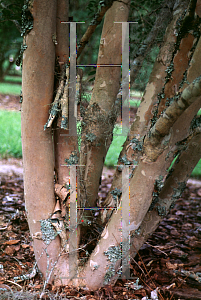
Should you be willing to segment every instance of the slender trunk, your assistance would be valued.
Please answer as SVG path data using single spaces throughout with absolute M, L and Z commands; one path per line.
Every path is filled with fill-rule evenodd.
M 122 24 L 118 24 L 114 22 L 126 22 L 128 17 L 129 7 L 128 9 L 129 1 L 124 2 L 114 2 L 112 6 L 106 13 L 101 39 L 97 63 L 100 67 L 97 68 L 94 88 L 90 103 L 87 109 L 82 123 L 83 127 L 82 133 L 81 156 L 80 163 L 84 166 L 82 176 L 86 191 L 86 207 L 92 207 L 96 206 L 96 201 L 99 185 L 99 183 L 106 154 L 112 139 L 112 134 L 114 126 L 116 120 L 116 116 L 113 110 L 114 105 L 119 88 L 121 69 L 118 65 L 121 65 L 122 41 Z M 109 67 L 105 66 L 101 67 L 101 65 L 110 65 Z
M 55 47 L 52 40 L 52 37 L 56 30 L 55 26 L 56 22 L 56 0 L 47 3 L 47 0 L 34 0 L 31 12 L 34 19 L 33 29 L 26 37 L 27 48 L 23 55 L 23 60 L 22 89 L 23 93 L 22 112 L 22 142 L 24 175 L 24 179 L 25 201 L 28 221 L 31 235 L 33 239 L 34 252 L 38 266 L 45 279 L 49 278 L 53 266 L 58 257 L 60 250 L 60 244 L 59 237 L 54 238 L 54 231 L 51 225 L 48 221 L 53 211 L 55 205 L 54 186 L 54 162 L 52 136 L 51 130 L 44 131 L 44 125 L 48 118 L 49 107 L 52 101 L 54 78 L 55 52 Z
M 75 195 L 76 193 L 76 187 L 77 186 L 73 187 L 73 182 L 77 183 L 76 182 L 75 174 L 73 174 L 70 166 L 67 166 L 66 159 L 69 159 L 72 153 L 72 152 L 76 152 L 79 157 L 78 152 L 77 136 L 71 136 L 69 129 L 62 129 L 56 125 L 54 128 L 54 145 L 55 165 L 56 179 L 57 183 L 61 186 L 70 186 L 70 191 L 72 195 L 72 189 Z M 59 82 L 65 69 L 69 62 L 69 23 L 61 23 L 61 21 L 68 22 L 69 1 L 63 0 L 57 2 L 57 20 L 56 27 L 57 25 L 56 35 L 56 59 L 59 66 L 59 74 L 57 74 L 57 79 L 56 86 L 58 87 L 60 82 Z M 56 278 L 55 284 L 58 285 L 63 284 L 67 284 L 69 275 L 70 273 L 74 275 L 74 270 L 76 273 L 76 267 L 73 266 L 73 260 L 75 264 L 78 256 L 76 251 L 73 259 L 69 260 L 69 254 L 65 254 L 63 253 L 59 259 L 58 263 L 55 267 L 54 274 Z M 65 240 L 61 242 L 65 245 L 64 246 L 69 246 L 68 250 L 77 249 L 79 241 L 79 229 L 74 231 L 73 233 L 70 233 L 71 237 L 70 243 L 69 240 L 69 231 L 64 228 L 62 229 L 65 231 L 64 236 Z M 60 198 L 61 212 L 62 215 L 68 223 L 70 221 L 69 216 L 69 212 L 68 207 L 64 206 L 62 201 Z M 74 199 L 74 195 L 70 196 L 71 201 L 70 208 L 76 203 L 76 199 Z M 71 209 L 71 226 L 73 217 Z M 69 106 L 69 97 L 66 105 Z M 57 123 L 61 123 L 60 119 Z M 74 128 L 75 133 L 77 128 Z M 71 124 L 67 127 L 71 126 Z M 79 189 L 79 182 L 78 187 Z

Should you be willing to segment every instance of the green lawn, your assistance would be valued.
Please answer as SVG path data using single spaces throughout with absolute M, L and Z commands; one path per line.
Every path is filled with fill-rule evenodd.
M 21 116 L 20 112 L 8 111 L 1 111 L 0 109 L 0 133 L 1 131 L 0 138 L 0 156 L 4 158 L 5 157 L 13 156 L 14 157 L 22 157 L 21 136 Z
M 7 75 L 4 77 L 4 81 L 7 81 L 20 84 L 22 83 L 22 77 L 21 76 L 17 76 Z
M 0 82 L 0 93 L 3 94 L 19 95 L 20 95 L 21 90 L 21 88 L 22 90 L 21 85 L 7 83 L 5 82 Z
M 4 79 L 5 80 L 4 82 L 0 82 L 0 93 L 3 94 L 20 95 L 21 91 L 21 84 L 22 78 L 19 76 L 5 76 Z M 12 81 L 13 83 L 13 84 L 11 83 Z M 17 83 L 19 84 L 16 84 Z

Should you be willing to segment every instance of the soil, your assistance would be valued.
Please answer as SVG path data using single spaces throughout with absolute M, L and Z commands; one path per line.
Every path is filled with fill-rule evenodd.
M 115 286 L 107 286 L 95 292 L 89 292 L 85 290 L 66 287 L 57 288 L 52 285 L 47 285 L 44 290 L 44 283 L 38 271 L 35 275 L 32 271 L 35 264 L 32 242 L 29 231 L 26 216 L 23 189 L 23 176 L 22 161 L 17 159 L 9 159 L 0 162 L 0 240 L 1 247 L 0 266 L 0 299 L 85 299 L 89 300 L 96 299 L 156 299 L 175 300 L 182 299 L 197 300 L 201 298 L 201 181 L 190 179 L 181 197 L 169 214 L 161 223 L 157 229 L 142 247 L 135 258 L 131 260 L 130 270 L 131 276 L 130 280 L 118 280 Z M 101 186 L 99 192 L 99 196 L 104 200 L 111 185 L 114 171 L 113 169 L 104 168 Z M 32 276 L 26 276 L 32 273 Z
M 19 96 L 11 95 L 0 94 L 0 109 L 9 110 L 19 111 L 21 106 L 20 102 L 20 98 Z

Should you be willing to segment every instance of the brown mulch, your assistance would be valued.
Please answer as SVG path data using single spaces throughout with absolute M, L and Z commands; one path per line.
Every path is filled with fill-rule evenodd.
M 171 212 L 140 250 L 137 256 L 131 262 L 131 280 L 118 280 L 114 287 L 107 286 L 96 292 L 88 292 L 82 289 L 78 290 L 66 287 L 57 288 L 50 285 L 47 286 L 46 293 L 41 299 L 142 299 L 147 296 L 147 300 L 151 297 L 151 292 L 155 291 L 159 297 L 154 299 L 201 299 L 201 210 L 201 182 L 191 181 L 176 204 L 175 208 Z M 25 209 L 23 194 L 23 179 L 15 176 L 4 176 L 0 181 L 0 230 L 1 234 L 0 239 L 1 246 L 0 269 L 0 299 L 39 299 L 44 285 L 43 281 L 39 274 L 31 279 L 15 282 L 14 277 L 29 274 L 31 271 L 35 262 L 32 244 L 27 223 Z M 101 188 L 98 195 L 104 199 L 111 184 L 113 171 L 104 169 Z

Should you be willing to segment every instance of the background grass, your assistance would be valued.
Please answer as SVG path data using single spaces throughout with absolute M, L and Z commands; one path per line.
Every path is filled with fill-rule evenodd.
M 21 84 L 22 82 L 22 77 L 21 76 L 17 76 L 7 75 L 5 76 L 4 77 L 4 81 L 7 82 L 13 82 L 15 84 L 16 83 L 17 84 Z M 13 84 L 12 85 L 13 87 Z
M 0 93 L 2 94 L 19 95 L 20 95 L 22 87 L 21 89 L 22 76 L 14 76 L 8 75 L 4 77 L 4 81 L 2 82 L 0 82 Z
M 22 157 L 21 135 L 21 116 L 20 112 L 10 111 L 6 111 L 0 110 L 0 133 L 1 131 L 0 138 L 0 155 L 3 159 L 10 156 L 17 157 L 17 158 Z
M 20 95 L 21 89 L 21 85 L 19 85 L 15 84 L 15 85 L 8 83 L 2 82 L 4 83 L 0 83 L 0 93 L 3 94 L 19 95 Z

